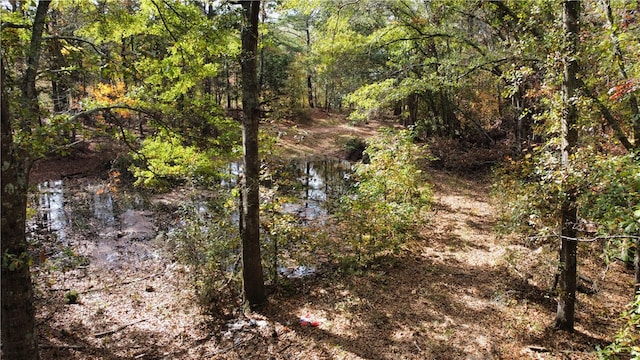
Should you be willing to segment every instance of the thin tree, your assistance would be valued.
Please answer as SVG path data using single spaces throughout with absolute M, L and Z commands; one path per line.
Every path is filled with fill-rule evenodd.
M 580 5 L 580 1 L 573 0 L 563 2 L 563 23 L 565 42 L 565 50 L 564 71 L 562 87 L 563 106 L 562 119 L 562 164 L 565 174 L 564 179 L 564 197 L 561 207 L 561 239 L 559 285 L 558 306 L 555 321 L 556 328 L 569 331 L 574 330 L 577 259 L 577 243 L 576 239 L 577 231 L 576 227 L 577 221 L 576 192 L 575 186 L 567 182 L 567 176 L 571 170 L 571 158 L 578 140 L 578 134 L 575 125 L 578 117 L 575 95 L 577 87 L 577 75 L 578 71 L 577 54 L 579 25 L 578 27 Z
M 0 59 L 0 68 L 1 94 L 0 99 L 1 115 L 1 224 L 0 237 L 2 259 L 1 274 L 1 338 L 3 355 L 8 360 L 39 359 L 38 345 L 33 298 L 33 287 L 30 275 L 28 246 L 25 233 L 29 166 L 31 161 L 28 152 L 13 140 L 14 122 L 10 110 L 4 61 Z M 36 75 L 38 71 L 43 30 L 50 1 L 39 1 L 31 31 L 31 40 L 26 52 L 25 71 L 21 81 L 21 110 L 17 118 L 22 131 L 28 131 L 37 122 L 39 114 L 36 86 Z
M 243 188 L 243 212 L 241 228 L 243 267 L 243 291 L 245 302 L 251 309 L 263 305 L 266 301 L 260 244 L 259 201 L 259 178 L 260 162 L 258 150 L 258 134 L 260 114 L 259 103 L 259 86 L 257 74 L 258 30 L 260 5 L 260 1 L 240 1 L 243 9 L 242 46 L 241 58 L 243 118 L 244 179 Z

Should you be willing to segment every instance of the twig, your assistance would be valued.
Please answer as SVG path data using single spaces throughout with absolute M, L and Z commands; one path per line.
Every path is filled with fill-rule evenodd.
M 141 281 L 146 280 L 152 277 L 160 275 L 162 273 L 154 273 L 141 278 L 134 279 L 121 282 L 117 283 L 113 283 L 102 287 L 95 288 L 91 288 L 78 292 L 78 294 L 85 294 L 90 292 L 106 290 L 107 289 L 118 286 L 126 285 Z M 59 291 L 70 291 L 70 288 L 52 288 L 48 290 L 52 292 Z
M 145 319 L 138 320 L 121 326 L 115 329 L 95 334 L 94 333 L 94 337 L 99 338 L 105 337 L 105 336 L 113 334 L 122 330 L 128 327 L 141 322 L 143 322 L 149 320 L 145 318 Z
M 62 350 L 67 349 L 78 350 L 83 349 L 86 347 L 82 345 L 53 345 L 45 344 L 41 344 L 40 343 L 39 348 L 44 349 L 57 349 Z
M 114 287 L 119 286 L 131 284 L 137 282 L 146 280 L 152 277 L 154 277 L 160 275 L 160 273 L 153 273 L 155 274 L 151 274 L 144 277 L 126 281 L 118 283 L 114 283 L 109 285 L 107 285 L 101 288 L 89 289 L 88 289 L 78 293 L 80 294 L 88 293 L 90 292 L 104 290 Z
M 607 263 L 605 268 L 603 272 L 601 280 L 604 281 L 606 277 L 607 273 L 609 269 L 609 263 Z
M 532 346 L 528 346 L 529 350 L 531 350 L 535 352 L 550 352 L 552 351 L 544 347 L 531 345 Z

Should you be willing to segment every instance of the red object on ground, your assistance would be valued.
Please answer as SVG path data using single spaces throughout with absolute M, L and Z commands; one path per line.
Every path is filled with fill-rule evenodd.
M 308 313 L 306 317 L 301 317 L 300 320 L 300 325 L 303 326 L 318 327 L 320 322 L 310 319 Z

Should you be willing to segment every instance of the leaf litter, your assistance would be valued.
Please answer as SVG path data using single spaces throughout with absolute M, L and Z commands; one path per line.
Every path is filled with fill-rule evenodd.
M 230 318 L 214 318 L 201 313 L 189 281 L 190 270 L 159 254 L 159 245 L 147 236 L 135 236 L 136 231 L 121 231 L 107 250 L 118 254 L 117 261 L 97 261 L 95 243 L 106 236 L 99 233 L 69 240 L 79 253 L 93 261 L 62 271 L 41 266 L 34 267 L 38 324 L 42 359 L 459 359 L 596 359 L 595 348 L 609 343 L 620 325 L 618 315 L 631 299 L 632 274 L 616 263 L 606 268 L 597 256 L 580 256 L 579 272 L 597 283 L 598 292 L 577 294 L 577 324 L 575 333 L 558 332 L 551 328 L 556 306 L 550 286 L 553 280 L 553 249 L 530 249 L 519 239 L 494 232 L 497 219 L 489 192 L 490 178 L 430 169 L 434 192 L 433 211 L 425 222 L 421 238 L 407 244 L 401 254 L 385 257 L 369 268 L 349 273 L 326 272 L 319 276 L 290 279 L 295 292 L 280 291 L 271 294 L 268 305 L 259 313 L 245 314 L 239 310 Z M 344 119 L 317 112 L 313 122 L 296 128 L 271 126 L 281 134 L 280 146 L 306 156 L 340 155 L 342 139 L 353 136 L 366 137 L 374 133 L 380 122 L 371 122 L 363 127 L 349 127 Z M 84 178 L 102 177 L 104 159 L 97 154 L 76 160 L 82 165 L 82 175 L 72 174 L 77 186 L 82 186 Z M 36 179 L 68 176 L 65 169 L 78 170 L 65 158 L 62 167 L 51 163 L 36 168 Z M 143 212 L 129 215 L 129 228 L 148 230 L 160 221 Z M 65 291 L 78 291 L 77 304 L 65 304 Z

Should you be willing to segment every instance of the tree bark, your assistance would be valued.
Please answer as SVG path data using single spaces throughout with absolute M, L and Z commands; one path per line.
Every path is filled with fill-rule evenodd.
M 312 79 L 311 70 L 307 68 L 307 94 L 309 106 L 310 108 L 314 108 L 314 101 L 313 92 Z M 311 52 L 310 23 L 311 22 L 308 16 L 305 21 L 306 44 L 308 56 Z
M 33 288 L 30 275 L 28 246 L 25 230 L 29 168 L 30 164 L 29 154 L 13 143 L 13 128 L 7 91 L 5 84 L 5 65 L 0 59 L 1 146 L 1 201 L 0 249 L 2 258 L 1 275 L 1 322 L 0 329 L 3 356 L 7 359 L 39 359 L 38 345 L 33 298 Z M 21 83 L 21 111 L 18 119 L 22 131 L 29 131 L 39 118 L 39 107 L 35 82 L 39 65 L 45 21 L 50 1 L 39 1 L 37 7 L 32 29 L 31 40 L 27 50 L 26 67 Z
M 23 131 L 29 129 L 31 124 L 29 123 L 31 115 L 35 115 L 39 114 L 39 105 L 37 97 L 36 82 L 36 78 L 38 70 L 42 44 L 42 37 L 44 29 L 45 21 L 50 1 L 39 1 L 37 7 L 33 25 L 30 44 L 27 52 L 26 67 L 24 75 L 22 79 L 21 88 L 22 98 L 21 96 L 22 108 L 28 115 L 24 116 L 20 116 L 20 125 Z
M 634 278 L 635 282 L 634 283 L 634 295 L 638 295 L 638 293 L 640 290 L 640 239 L 636 239 L 635 242 L 635 256 L 634 263 L 635 267 Z
M 575 201 L 576 190 L 573 184 L 567 184 L 565 179 L 564 190 L 565 194 L 561 209 L 561 238 L 559 283 L 560 287 L 558 298 L 558 304 L 555 323 L 556 328 L 573 332 L 575 319 L 575 304 L 577 261 L 577 242 L 576 238 L 577 210 Z M 564 63 L 564 74 L 562 87 L 563 103 L 562 130 L 562 164 L 566 177 L 571 171 L 571 158 L 577 143 L 578 135 L 575 125 L 577 121 L 577 111 L 575 93 L 577 86 L 577 78 L 578 66 L 577 59 L 578 33 L 579 29 L 578 24 L 580 5 L 579 1 L 574 0 L 563 2 L 563 24 L 567 48 L 565 52 L 566 56 Z
M 259 215 L 259 175 L 260 161 L 258 151 L 259 105 L 259 87 L 257 75 L 258 16 L 260 8 L 260 1 L 242 1 L 243 12 L 242 45 L 241 64 L 243 93 L 242 97 L 243 107 L 244 184 L 243 189 L 244 196 L 242 237 L 243 249 L 243 291 L 245 301 L 250 308 L 256 308 L 266 303 L 266 298 L 262 265 L 261 260 Z
M 27 171 L 23 156 L 14 145 L 11 118 L 5 84 L 4 63 L 0 65 L 1 99 L 1 158 L 2 162 L 1 171 L 1 219 L 0 232 L 2 261 L 1 272 L 1 338 L 3 355 L 7 359 L 39 359 L 32 284 L 30 277 L 28 247 L 25 235 L 25 228 L 27 193 Z

